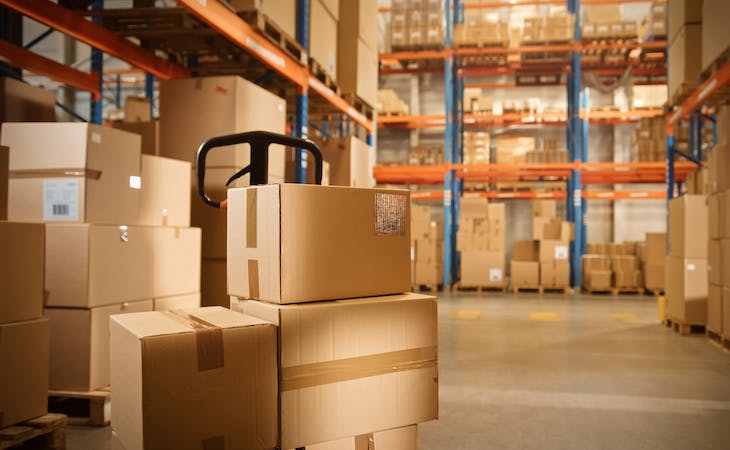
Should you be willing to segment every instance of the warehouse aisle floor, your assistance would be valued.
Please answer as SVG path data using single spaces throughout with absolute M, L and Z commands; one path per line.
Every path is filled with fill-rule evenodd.
M 681 337 L 657 323 L 656 300 L 645 297 L 607 297 L 547 295 L 481 295 L 461 295 L 443 297 L 439 303 L 440 421 L 420 426 L 419 449 L 531 449 L 646 448 L 680 449 L 727 448 L 730 434 L 730 354 L 709 343 L 705 337 Z M 88 429 L 73 427 L 68 432 L 68 450 L 109 450 L 110 429 Z

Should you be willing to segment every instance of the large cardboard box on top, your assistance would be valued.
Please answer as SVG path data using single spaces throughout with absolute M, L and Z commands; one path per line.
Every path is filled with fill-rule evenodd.
M 377 0 L 339 0 L 344 4 L 340 8 L 340 13 L 338 23 L 338 32 L 341 42 L 343 37 L 352 38 L 359 38 L 364 45 L 377 52 L 378 44 L 378 4 Z
M 296 19 L 297 7 L 296 0 L 229 0 L 229 2 L 234 9 L 238 11 L 246 11 L 254 9 L 258 10 L 267 16 L 286 33 L 291 37 L 296 37 Z
M 44 315 L 49 319 L 51 334 L 49 388 L 57 390 L 92 391 L 110 385 L 109 364 L 109 323 L 111 315 L 149 311 L 153 311 L 153 299 L 87 309 L 73 308 L 45 308 Z
M 47 224 L 46 229 L 46 261 L 45 272 L 46 306 L 88 308 L 146 299 L 198 292 L 200 272 L 200 230 L 196 228 L 150 227 L 73 224 Z
M 37 223 L 26 223 L 0 222 L 0 247 L 2 255 L 0 259 L 0 323 L 30 320 L 41 317 L 44 297 L 45 228 L 43 224 Z
M 327 161 L 330 167 L 329 184 L 334 185 L 369 188 L 374 186 L 373 171 L 373 160 L 374 149 L 362 141 L 354 137 L 341 137 L 328 140 L 321 148 L 323 159 Z
M 289 305 L 278 305 L 256 301 L 232 301 L 232 309 L 266 320 L 276 325 L 279 335 L 279 357 L 280 447 L 289 449 L 428 421 L 438 418 L 437 320 L 437 301 L 436 297 L 417 294 L 401 295 Z
M 217 76 L 168 80 L 160 83 L 160 155 L 195 163 L 198 148 L 205 141 L 213 137 L 257 130 L 267 131 L 284 134 L 286 124 L 286 101 L 255 84 L 237 76 Z M 247 143 L 210 151 L 206 163 L 207 167 L 222 167 L 243 168 L 250 163 L 250 151 Z M 269 151 L 269 177 L 271 182 L 284 182 L 284 146 L 272 145 Z
M 669 318 L 691 324 L 705 325 L 707 317 L 707 298 L 708 294 L 707 259 L 688 259 L 668 256 L 665 263 L 666 298 L 668 303 L 667 312 Z
M 312 0 L 310 3 L 310 21 L 309 54 L 310 58 L 317 62 L 322 68 L 332 79 L 336 79 L 338 66 L 338 25 L 336 15 L 326 7 L 322 0 Z M 331 0 L 336 4 L 338 0 Z
M 0 220 L 7 220 L 8 202 L 8 188 L 9 182 L 8 178 L 9 172 L 9 147 L 0 146 Z
M 708 209 L 705 195 L 685 195 L 669 202 L 669 236 L 670 250 L 669 255 L 674 257 L 695 258 L 707 259 L 708 223 Z
M 133 224 L 138 215 L 140 190 L 140 137 L 134 134 L 106 127 L 82 123 L 3 123 L 2 144 L 10 147 L 10 185 L 8 219 L 18 221 L 46 221 L 109 224 Z
M 270 323 L 217 307 L 166 312 L 146 312 L 112 316 L 110 328 L 111 386 L 114 396 L 114 407 L 112 411 L 112 426 L 121 445 L 128 450 L 139 449 L 154 450 L 179 449 L 183 450 L 212 449 L 270 449 L 277 446 L 277 347 L 275 329 Z
M 506 285 L 505 264 L 505 251 L 494 251 L 466 250 L 461 252 L 461 274 L 460 285 L 466 287 L 502 287 Z
M 401 293 L 410 290 L 410 200 L 408 191 L 294 184 L 283 184 L 232 189 L 228 193 L 228 277 L 228 293 L 232 296 L 262 300 L 281 304 Z
M 702 24 L 691 24 L 682 26 L 675 36 L 671 40 L 668 49 L 669 66 L 668 73 L 668 92 L 670 96 L 677 92 L 682 83 L 686 83 L 690 87 L 694 86 L 697 81 L 702 70 Z
M 53 92 L 48 90 L 42 89 L 12 78 L 2 77 L 0 80 L 0 123 L 11 122 L 52 122 L 56 120 L 55 113 L 55 96 Z
M 0 373 L 0 429 L 11 425 L 46 414 L 48 397 L 48 373 L 49 331 L 48 322 L 44 317 L 30 321 L 16 322 L 4 324 L 0 324 L 0 359 L 2 366 Z
M 339 32 L 337 46 L 337 82 L 343 93 L 354 94 L 371 106 L 375 106 L 377 102 L 378 80 L 378 63 L 377 44 L 371 48 L 361 39 L 356 36 L 342 35 L 342 24 Z M 377 21 L 373 24 L 377 26 Z
M 417 450 L 418 436 L 417 425 L 376 432 L 306 446 L 303 450 Z

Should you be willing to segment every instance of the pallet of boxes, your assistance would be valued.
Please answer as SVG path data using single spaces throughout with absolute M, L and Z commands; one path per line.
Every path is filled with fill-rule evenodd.
M 459 216 L 459 229 L 457 233 L 457 249 L 460 253 L 460 279 L 455 288 L 460 289 L 476 289 L 478 293 L 484 290 L 498 290 L 504 292 L 508 286 L 505 273 L 505 255 L 506 237 L 505 204 L 489 203 L 486 198 L 465 196 L 460 199 Z
M 411 205 L 411 244 L 412 284 L 415 290 L 427 289 L 432 292 L 436 292 L 443 283 L 443 221 L 431 219 L 431 207 L 423 205 Z
M 726 167 L 730 167 L 730 108 L 724 106 L 718 108 L 716 113 L 717 133 L 717 144 L 709 151 L 708 158 L 707 194 L 708 216 L 708 279 L 709 285 L 707 315 L 707 328 L 708 336 L 718 341 L 726 348 L 730 348 L 730 179 L 727 175 Z
M 637 255 L 637 245 L 633 241 L 623 243 L 589 243 L 587 247 L 587 254 L 583 256 L 582 263 L 583 267 L 582 280 L 584 290 L 589 293 L 609 293 L 613 295 L 623 294 L 642 294 L 644 290 L 644 285 L 642 267 L 640 255 Z M 652 256 L 651 261 L 653 266 L 655 257 Z
M 179 449 L 194 443 L 204 448 L 289 449 L 359 448 L 416 449 L 417 424 L 438 418 L 437 341 L 437 302 L 434 296 L 404 293 L 410 288 L 410 198 L 406 191 L 291 184 L 279 184 L 228 190 L 228 285 L 232 311 L 216 307 L 161 313 L 143 313 L 113 317 L 111 334 L 113 390 L 124 390 L 124 405 L 115 404 L 113 426 L 120 448 Z
M 442 0 L 396 0 L 392 2 L 391 21 L 390 46 L 392 51 L 442 48 L 444 41 L 443 19 L 444 15 Z
M 666 252 L 666 233 L 646 233 L 642 251 L 640 252 L 641 260 L 641 270 L 643 278 L 645 291 L 650 294 L 657 296 L 664 293 L 665 280 L 664 279 L 664 267 Z
M 9 220 L 41 223 L 45 231 L 44 251 L 44 314 L 50 325 L 49 405 L 52 411 L 64 411 L 76 403 L 84 404 L 88 414 L 77 421 L 98 425 L 109 423 L 109 316 L 117 314 L 199 305 L 200 248 L 200 229 L 190 227 L 190 164 L 140 152 L 140 136 L 125 131 L 83 123 L 5 123 L 2 127 L 2 144 L 10 147 L 8 213 Z
M 591 294 L 596 293 L 613 293 L 613 273 L 609 247 L 608 244 L 589 244 L 587 246 L 587 253 L 582 256 L 582 286 L 584 291 Z
M 556 218 L 556 200 L 533 200 L 533 240 L 537 242 L 539 266 L 539 283 L 538 290 L 540 294 L 548 291 L 559 291 L 569 295 L 570 289 L 570 242 L 574 239 L 573 224 Z M 531 288 L 529 280 L 525 279 L 524 288 Z M 513 284 L 516 293 L 521 287 Z M 527 243 L 523 247 L 527 249 Z

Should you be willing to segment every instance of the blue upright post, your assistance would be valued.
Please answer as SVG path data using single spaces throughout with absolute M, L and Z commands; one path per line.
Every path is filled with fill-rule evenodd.
M 92 47 L 91 52 L 91 71 L 98 74 L 99 78 L 99 93 L 103 92 L 103 52 L 97 49 Z M 91 122 L 97 124 L 101 124 L 103 120 L 103 97 L 101 94 L 97 101 L 91 101 Z M 104 8 L 104 0 L 93 0 L 91 4 L 91 10 L 99 10 Z M 93 16 L 92 21 L 97 24 L 101 24 L 101 17 L 97 16 Z
M 444 197 L 443 201 L 444 211 L 444 243 L 443 247 L 444 255 L 443 268 L 444 272 L 443 285 L 445 290 L 454 282 L 455 251 L 456 245 L 455 238 L 458 225 L 455 213 L 457 198 L 455 187 L 457 183 L 455 170 L 448 170 L 445 176 L 444 183 Z M 445 111 L 444 161 L 448 164 L 457 161 L 458 153 L 454 147 L 456 130 L 455 129 L 454 99 L 455 83 L 454 71 L 455 59 L 451 55 L 444 58 Z M 445 12 L 445 21 L 444 44 L 447 49 L 451 46 L 451 28 L 454 15 L 458 9 L 458 0 L 453 1 L 453 11 L 451 0 L 445 0 L 444 4 Z
M 145 97 L 150 99 L 150 120 L 154 120 L 154 111 L 156 107 L 155 103 L 154 92 L 154 75 L 149 73 L 145 73 Z
M 307 128 L 308 120 L 308 90 L 302 87 L 297 93 L 296 102 L 296 115 L 295 126 L 292 132 L 296 137 L 307 138 L 308 134 Z M 309 49 L 309 26 L 310 4 L 309 0 L 297 0 L 297 26 L 296 33 L 297 40 L 307 53 Z M 297 149 L 295 157 L 295 181 L 298 183 L 306 183 L 307 161 L 306 154 L 304 149 Z
M 571 162 L 581 163 L 584 159 L 584 145 L 583 123 L 580 117 L 581 100 L 586 104 L 586 98 L 581 99 L 581 51 L 572 51 L 571 56 L 571 72 L 567 77 L 567 101 L 568 105 L 567 138 L 567 145 Z M 582 270 L 582 256 L 584 252 L 584 229 L 581 168 L 571 170 L 571 180 L 568 185 L 567 205 L 568 219 L 573 222 L 575 237 L 572 254 L 571 275 L 574 287 L 580 287 Z M 581 39 L 580 19 L 580 0 L 568 0 L 568 11 L 575 16 L 574 40 L 579 43 Z

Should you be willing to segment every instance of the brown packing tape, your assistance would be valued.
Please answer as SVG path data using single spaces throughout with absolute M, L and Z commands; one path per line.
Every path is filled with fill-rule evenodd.
M 167 316 L 190 327 L 195 331 L 198 365 L 198 371 L 204 371 L 220 368 L 224 366 L 223 330 L 217 326 L 179 310 L 174 310 L 162 312 Z
M 101 176 L 101 171 L 99 170 L 83 168 L 56 168 L 52 169 L 34 169 L 12 170 L 8 172 L 9 178 L 13 179 L 32 178 L 85 178 L 94 180 L 98 180 Z
M 259 281 L 258 260 L 248 260 L 248 274 L 249 290 L 249 294 L 248 298 L 253 299 L 259 299 L 260 296 Z
M 373 434 L 372 433 L 368 434 L 360 435 L 355 437 L 355 450 L 375 450 Z
M 225 440 L 224 436 L 220 435 L 205 439 L 202 442 L 202 450 L 225 450 Z
M 437 346 L 431 346 L 349 358 L 282 368 L 280 370 L 280 390 L 283 392 L 334 383 L 427 367 L 435 367 L 437 363 Z
M 246 219 L 246 248 L 257 248 L 257 189 L 247 189 L 247 196 Z

